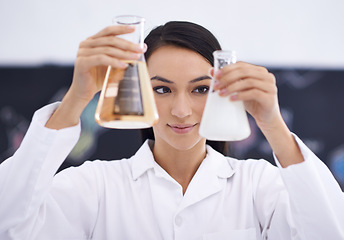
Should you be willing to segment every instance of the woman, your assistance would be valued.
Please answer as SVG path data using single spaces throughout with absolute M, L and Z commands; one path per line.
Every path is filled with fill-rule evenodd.
M 222 155 L 210 147 L 198 133 L 200 123 L 212 72 L 212 52 L 221 48 L 214 36 L 201 26 L 186 22 L 170 22 L 153 30 L 146 38 L 147 50 L 115 36 L 133 31 L 130 27 L 116 26 L 108 27 L 81 43 L 76 61 L 72 85 L 61 103 L 52 104 L 36 112 L 27 134 L 19 150 L 0 166 L 1 201 L 0 210 L 0 239 L 319 239 L 344 239 L 344 196 L 327 167 L 296 137 L 290 133 L 280 114 L 274 76 L 262 67 L 242 62 L 224 68 L 215 76 L 219 81 L 216 88 L 223 97 L 230 97 L 232 101 L 244 100 L 246 110 L 251 114 L 273 149 L 278 169 L 264 160 L 239 161 Z M 145 50 L 147 63 L 160 119 L 153 129 L 155 141 L 146 141 L 133 157 L 119 161 L 101 161 L 87 162 L 80 167 L 67 169 L 54 176 L 58 168 L 78 140 L 80 115 L 87 104 L 100 89 L 107 65 L 125 69 L 124 60 L 136 60 Z

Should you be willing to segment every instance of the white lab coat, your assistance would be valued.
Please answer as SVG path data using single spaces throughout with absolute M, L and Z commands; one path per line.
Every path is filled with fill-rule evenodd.
M 54 176 L 58 168 L 78 140 L 80 126 L 59 130 L 48 129 L 43 126 L 58 104 L 53 104 L 36 112 L 30 127 L 20 148 L 13 156 L 0 165 L 0 239 L 95 239 L 99 240 L 110 239 L 162 239 L 166 240 L 179 239 L 191 240 L 195 239 L 268 239 L 285 240 L 289 239 L 332 240 L 344 239 L 344 196 L 328 168 L 295 136 L 306 162 L 283 169 L 275 167 L 263 160 L 251 160 L 241 161 L 223 156 L 207 145 L 207 155 L 189 185 L 185 195 L 182 194 L 182 187 L 155 162 L 148 142 L 144 143 L 133 157 L 117 161 L 99 161 L 87 162 L 79 167 L 67 169 Z

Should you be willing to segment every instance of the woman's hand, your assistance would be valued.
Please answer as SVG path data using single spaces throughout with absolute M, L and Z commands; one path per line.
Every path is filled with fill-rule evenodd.
M 238 63 L 226 66 L 216 73 L 215 78 L 218 80 L 214 86 L 214 90 L 219 90 L 220 96 L 229 97 L 232 101 L 243 100 L 246 109 L 256 121 L 259 127 L 265 127 L 269 126 L 277 119 L 281 120 L 279 107 L 278 103 L 276 81 L 274 75 L 268 72 L 266 68 L 239 61 Z
M 109 26 L 98 33 L 81 42 L 75 63 L 73 79 L 71 86 L 62 101 L 62 102 L 48 121 L 45 126 L 48 128 L 56 129 L 60 129 L 72 126 L 77 124 L 84 109 L 97 92 L 101 89 L 106 73 L 108 66 L 116 68 L 125 68 L 126 64 L 122 60 L 137 60 L 144 51 L 138 44 L 135 44 L 118 37 L 119 35 L 133 32 L 134 28 L 127 26 L 117 26 Z
M 125 68 L 126 64 L 121 60 L 137 60 L 143 51 L 138 44 L 135 44 L 116 36 L 132 32 L 133 32 L 134 28 L 127 26 L 109 26 L 93 36 L 92 36 L 80 43 L 74 70 L 73 82 L 70 90 L 75 97 L 81 100 L 90 101 L 97 92 L 101 89 L 108 65 L 116 68 Z
M 281 115 L 278 102 L 276 82 L 274 75 L 268 72 L 266 68 L 242 62 L 238 62 L 238 63 L 226 66 L 216 73 L 215 78 L 219 81 L 214 85 L 214 90 L 219 90 L 219 94 L 225 97 L 229 97 L 234 101 L 240 100 L 244 101 L 245 108 L 250 113 L 265 136 L 278 159 L 282 167 L 287 167 L 291 165 L 303 162 L 304 160 L 300 150 L 296 142 L 285 123 Z

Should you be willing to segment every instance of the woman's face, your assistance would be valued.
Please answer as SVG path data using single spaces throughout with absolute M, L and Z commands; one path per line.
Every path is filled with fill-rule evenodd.
M 209 73 L 211 66 L 202 56 L 188 49 L 172 46 L 164 46 L 156 50 L 150 57 L 147 63 L 159 116 L 159 121 L 153 128 L 156 144 L 167 144 L 178 150 L 189 150 L 197 144 L 205 144 L 205 139 L 200 136 L 198 132 L 211 80 Z

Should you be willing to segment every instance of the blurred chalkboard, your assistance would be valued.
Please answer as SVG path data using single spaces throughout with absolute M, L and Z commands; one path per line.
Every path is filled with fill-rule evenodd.
M 300 137 L 313 152 L 327 164 L 344 189 L 344 94 L 344 70 L 308 69 L 293 69 L 272 68 L 268 69 L 275 74 L 279 91 L 279 98 L 282 114 L 290 129 Z M 29 125 L 32 116 L 35 110 L 49 103 L 61 100 L 72 81 L 73 66 L 42 66 L 38 67 L 0 67 L 1 86 L 0 91 L 0 162 L 11 156 L 18 147 Z M 94 120 L 94 113 L 97 100 L 97 95 L 86 109 L 82 117 L 82 135 L 77 145 L 61 167 L 76 166 L 87 160 L 100 159 L 108 160 L 129 157 L 134 154 L 141 144 L 139 130 L 111 130 L 99 127 Z M 252 133 L 251 137 L 241 142 L 230 143 L 230 155 L 241 159 L 252 158 L 264 158 L 273 163 L 271 149 L 251 118 Z

